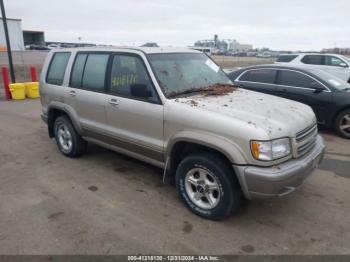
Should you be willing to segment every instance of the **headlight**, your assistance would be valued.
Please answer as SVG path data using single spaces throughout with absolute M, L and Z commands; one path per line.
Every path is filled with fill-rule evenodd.
M 282 158 L 287 156 L 291 154 L 290 141 L 288 138 L 281 138 L 283 139 L 279 139 L 268 141 L 251 141 L 251 150 L 253 155 L 255 159 L 263 161 L 270 161 Z

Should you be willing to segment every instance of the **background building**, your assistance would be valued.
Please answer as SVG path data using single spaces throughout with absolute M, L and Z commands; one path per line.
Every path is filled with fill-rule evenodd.
M 18 50 L 24 50 L 24 42 L 22 28 L 22 24 L 21 19 L 15 19 L 7 18 L 7 22 L 9 34 L 9 36 L 11 44 L 11 49 L 15 51 Z M 0 24 L 1 22 L 0 29 L 0 51 L 6 51 L 6 42 L 3 24 L 2 18 L 0 18 Z
M 30 45 L 45 45 L 45 39 L 44 32 L 42 31 L 36 31 L 28 30 L 24 30 L 23 32 L 24 44 L 25 46 Z
M 206 48 L 210 49 L 212 53 L 226 53 L 233 52 L 231 53 L 242 52 L 246 52 L 253 49 L 253 45 L 247 44 L 240 44 L 237 40 L 233 39 L 225 39 L 221 40 L 217 37 L 219 36 L 215 34 L 213 39 L 201 40 L 199 40 L 194 43 L 194 48 Z

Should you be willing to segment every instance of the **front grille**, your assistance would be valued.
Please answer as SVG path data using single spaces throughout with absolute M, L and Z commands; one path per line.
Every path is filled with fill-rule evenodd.
M 301 131 L 296 134 L 296 157 L 300 157 L 304 155 L 310 151 L 315 145 L 317 137 L 318 132 L 317 125 L 314 125 L 310 127 Z

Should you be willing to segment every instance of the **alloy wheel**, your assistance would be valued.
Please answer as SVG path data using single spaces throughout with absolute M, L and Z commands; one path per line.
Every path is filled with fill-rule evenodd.
M 220 201 L 221 191 L 219 184 L 217 180 L 213 174 L 207 170 L 200 168 L 193 168 L 186 174 L 185 181 L 185 189 L 187 194 L 192 202 L 199 207 L 208 210 L 212 209 L 217 206 Z

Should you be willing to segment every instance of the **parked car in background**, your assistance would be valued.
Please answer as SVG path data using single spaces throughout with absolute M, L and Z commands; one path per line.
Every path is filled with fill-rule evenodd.
M 316 68 L 325 71 L 338 77 L 346 82 L 350 83 L 350 58 L 341 55 L 333 54 L 286 54 L 284 55 L 280 55 L 275 63 L 288 63 L 293 65 L 297 65 L 296 64 L 309 66 L 312 68 Z
M 49 49 L 53 49 L 60 48 L 62 47 L 58 44 L 50 44 L 47 46 Z
M 318 134 L 315 115 L 310 107 L 293 101 L 236 88 L 224 72 L 206 55 L 196 50 L 165 48 L 91 48 L 55 49 L 48 54 L 41 73 L 40 88 L 42 107 L 42 118 L 48 125 L 49 137 L 55 138 L 59 151 L 67 157 L 76 157 L 84 153 L 88 141 L 122 153 L 165 169 L 163 177 L 174 178 L 178 192 L 185 204 L 196 214 L 209 219 L 222 219 L 238 211 L 244 197 L 250 199 L 282 196 L 292 192 L 306 179 L 322 160 L 325 146 L 323 140 Z
M 26 48 L 28 50 L 35 50 L 48 51 L 51 49 L 47 47 L 48 46 L 42 45 L 30 44 L 32 45 L 27 45 Z
M 339 135 L 350 140 L 350 84 L 328 73 L 318 69 L 311 69 L 308 67 L 290 64 L 290 66 L 280 64 L 278 65 L 262 65 L 243 68 L 232 72 L 228 74 L 231 80 L 239 87 L 282 97 L 301 102 L 310 106 L 314 111 L 317 117 L 319 124 L 330 128 L 334 128 Z

